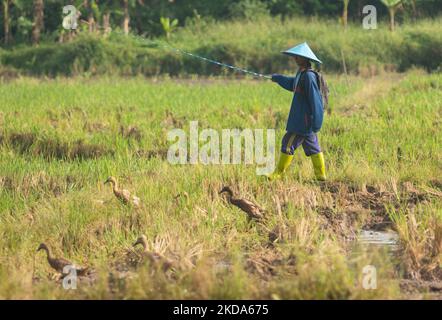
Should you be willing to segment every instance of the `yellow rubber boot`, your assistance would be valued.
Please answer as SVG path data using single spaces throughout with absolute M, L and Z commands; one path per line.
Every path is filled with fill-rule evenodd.
M 274 172 L 267 177 L 271 180 L 273 180 L 278 179 L 282 177 L 282 175 L 285 171 L 290 165 L 292 161 L 294 156 L 283 153 L 281 153 L 280 156 L 279 161 L 276 168 Z
M 325 165 L 324 157 L 322 152 L 318 153 L 310 156 L 313 164 L 314 169 L 314 173 L 317 180 L 324 181 L 326 180 Z

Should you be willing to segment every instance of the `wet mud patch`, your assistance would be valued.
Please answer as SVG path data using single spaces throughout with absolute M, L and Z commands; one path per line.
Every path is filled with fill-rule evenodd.
M 109 155 L 113 155 L 114 151 L 106 148 L 100 145 L 87 143 L 82 140 L 78 140 L 72 143 L 64 142 L 56 139 L 45 137 L 40 137 L 34 133 L 11 133 L 9 136 L 3 135 L 3 139 L 0 140 L 2 145 L 8 145 L 18 153 L 25 155 L 40 156 L 49 161 L 54 159 L 63 160 L 74 160 L 78 159 L 82 160 L 91 159 L 95 159 Z
M 325 207 L 321 207 L 316 210 L 321 215 L 321 227 L 326 230 L 330 231 L 331 233 L 336 235 L 346 241 L 354 241 L 357 237 L 357 230 L 362 218 L 360 217 L 359 212 L 355 211 L 348 211 L 336 213 L 331 208 Z
M 442 247 L 442 229 L 435 221 L 424 230 L 420 228 L 414 216 L 419 212 L 419 204 L 428 203 L 434 199 L 442 199 L 442 195 L 438 190 L 425 187 L 418 187 L 410 182 L 404 182 L 400 184 L 392 184 L 391 188 L 370 186 L 364 185 L 358 188 L 339 182 L 321 184 L 322 193 L 330 194 L 333 200 L 329 207 L 320 207 L 316 209 L 324 219 L 324 227 L 346 240 L 353 240 L 348 247 L 350 254 L 356 254 L 351 244 L 355 244 L 360 249 L 381 250 L 386 249 L 389 257 L 397 270 L 397 276 L 400 281 L 408 281 L 403 290 L 404 294 L 408 294 L 409 288 L 413 287 L 414 292 L 431 292 L 442 286 L 442 270 L 436 261 Z M 406 212 L 405 220 L 408 225 L 405 230 L 403 225 L 393 221 L 390 215 L 391 210 L 402 212 Z M 406 230 L 405 240 L 399 235 Z
M 320 187 L 323 193 L 330 194 L 333 200 L 329 207 L 316 208 L 318 212 L 323 215 L 333 223 L 333 219 L 337 219 L 339 222 L 350 221 L 345 225 L 356 225 L 352 222 L 359 221 L 363 230 L 372 230 L 383 231 L 394 227 L 393 223 L 389 215 L 388 208 L 401 209 L 399 208 L 413 209 L 416 205 L 430 200 L 437 195 L 419 189 L 409 182 L 405 182 L 400 186 L 400 190 L 394 189 L 389 191 L 384 188 L 364 185 L 360 188 L 355 187 L 342 182 L 328 182 L 321 184 Z M 334 215 L 330 214 L 337 211 L 338 213 Z

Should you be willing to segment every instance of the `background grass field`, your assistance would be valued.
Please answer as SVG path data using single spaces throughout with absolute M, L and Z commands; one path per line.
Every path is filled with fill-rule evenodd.
M 433 71 L 440 68 L 442 40 L 441 18 L 420 20 L 414 23 L 408 23 L 398 27 L 395 33 L 391 33 L 383 23 L 379 22 L 378 29 L 370 30 L 363 29 L 360 24 L 351 24 L 345 32 L 335 20 L 320 18 L 297 18 L 283 20 L 273 17 L 261 17 L 257 20 L 249 21 L 206 22 L 198 20 L 173 34 L 167 42 L 162 38 L 145 38 L 137 36 L 126 37 L 117 32 L 105 37 L 99 33 L 93 34 L 80 33 L 73 41 L 65 43 L 46 43 L 37 47 L 19 46 L 6 50 L 0 50 L 1 74 L 21 73 L 40 76 L 103 75 L 144 75 L 148 76 L 164 74 L 176 75 L 232 75 L 231 70 L 183 55 L 179 55 L 168 47 L 164 49 L 165 44 L 233 65 L 240 66 L 263 73 L 272 73 L 295 69 L 295 63 L 279 53 L 298 43 L 307 41 L 315 53 L 322 59 L 324 72 L 344 72 L 343 61 L 348 72 L 355 74 L 373 75 L 388 71 L 405 71 L 415 66 Z
M 310 160 L 298 149 L 292 166 L 283 181 L 269 182 L 256 175 L 254 166 L 169 165 L 165 157 L 169 144 L 166 139 L 167 131 L 173 128 L 187 129 L 191 120 L 198 120 L 200 128 L 277 128 L 277 146 L 284 131 L 291 95 L 271 82 L 227 79 L 110 78 L 41 79 L 21 78 L 1 83 L 0 142 L 0 298 L 269 298 L 273 299 L 439 297 L 436 291 L 442 280 L 442 134 L 442 76 L 416 70 L 403 74 L 387 73 L 374 78 L 329 76 L 332 109 L 319 136 L 325 155 L 329 181 L 322 185 L 314 183 Z M 80 282 L 77 290 L 66 290 L 55 280 L 43 254 L 35 252 L 40 242 L 46 242 L 55 254 L 92 267 L 97 273 Z M 146 264 L 133 268 L 129 262 L 137 257 L 131 245 L 141 233 L 145 233 L 157 248 L 176 261 L 178 269 L 169 275 Z M 393 255 L 383 250 L 359 250 L 356 235 L 362 227 L 374 227 L 383 223 L 399 233 L 401 249 Z M 246 216 L 217 194 L 223 185 L 229 185 L 242 196 L 255 200 L 268 210 L 269 218 L 265 225 L 247 221 Z M 142 202 L 141 209 L 125 207 L 114 198 L 110 188 L 102 184 L 110 174 L 116 176 L 122 185 L 139 196 Z M 378 290 L 364 290 L 361 285 L 362 268 L 370 263 L 378 268 Z M 280 239 L 270 244 L 269 234 L 277 234 Z

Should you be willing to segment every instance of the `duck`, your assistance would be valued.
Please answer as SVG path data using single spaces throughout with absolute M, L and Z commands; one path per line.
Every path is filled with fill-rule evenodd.
M 68 260 L 67 260 L 63 258 L 53 258 L 50 253 L 50 251 L 48 247 L 45 243 L 41 243 L 38 248 L 37 251 L 38 253 L 41 249 L 42 250 L 46 251 L 47 256 L 47 260 L 49 264 L 52 268 L 58 272 L 63 275 L 67 275 L 64 272 L 64 268 L 67 266 L 71 266 L 75 267 L 77 275 L 78 276 L 82 276 L 86 275 L 89 271 L 89 267 L 82 268 L 77 266 Z
M 111 183 L 113 188 L 113 192 L 117 199 L 126 205 L 132 205 L 135 207 L 139 207 L 140 205 L 140 198 L 136 196 L 131 194 L 128 190 L 124 189 L 120 189 L 118 188 L 118 184 L 116 178 L 112 176 L 110 176 L 104 183 L 104 184 Z
M 251 201 L 246 199 L 236 198 L 235 199 L 234 194 L 231 188 L 225 185 L 219 193 L 220 194 L 226 193 L 227 195 L 227 200 L 233 205 L 237 207 L 247 214 L 250 221 L 251 219 L 258 220 L 262 220 L 264 217 L 264 212 L 266 211 L 259 206 Z
M 162 270 L 165 272 L 172 268 L 174 264 L 172 260 L 169 259 L 162 254 L 158 252 L 153 252 L 149 251 L 149 247 L 147 238 L 143 233 L 136 241 L 133 245 L 133 247 L 137 247 L 136 246 L 141 244 L 143 248 L 143 254 L 150 262 L 153 266 L 161 266 Z

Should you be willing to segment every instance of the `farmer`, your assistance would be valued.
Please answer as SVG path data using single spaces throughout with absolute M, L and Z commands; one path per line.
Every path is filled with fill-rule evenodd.
M 307 43 L 303 43 L 282 53 L 293 56 L 299 68 L 295 77 L 288 77 L 278 74 L 272 75 L 272 81 L 276 82 L 285 89 L 294 92 L 294 94 L 286 127 L 286 133 L 282 140 L 281 155 L 275 171 L 269 177 L 271 180 L 280 178 L 291 163 L 296 149 L 302 145 L 305 155 L 311 158 L 313 165 L 315 175 L 317 180 L 326 180 L 324 157 L 319 144 L 317 133 L 321 128 L 323 120 L 323 95 L 321 92 L 322 86 L 327 88 L 320 74 L 312 70 L 311 62 L 322 63 L 311 50 Z

